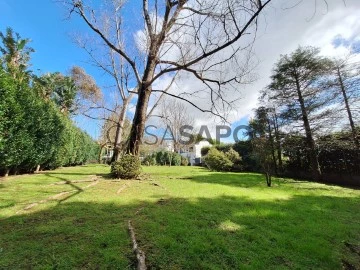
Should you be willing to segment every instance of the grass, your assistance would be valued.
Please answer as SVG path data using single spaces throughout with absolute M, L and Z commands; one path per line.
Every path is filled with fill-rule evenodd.
M 101 165 L 90 165 L 74 168 L 65 168 L 40 174 L 10 177 L 6 180 L 0 180 L 0 269 L 135 269 L 135 261 L 127 228 L 127 220 L 132 219 L 140 247 L 145 251 L 149 268 L 156 269 L 360 269 L 360 191 L 333 186 L 286 179 L 275 179 L 273 187 L 267 188 L 263 176 L 255 174 L 214 173 L 201 168 L 189 167 L 145 167 L 142 181 L 114 181 L 105 177 L 109 167 Z M 96 175 L 100 181 L 95 185 L 90 186 L 93 182 L 79 182 L 59 185 L 68 181 L 93 180 Z M 61 196 L 54 198 L 56 194 L 68 191 Z M 32 204 L 31 209 L 23 209 Z

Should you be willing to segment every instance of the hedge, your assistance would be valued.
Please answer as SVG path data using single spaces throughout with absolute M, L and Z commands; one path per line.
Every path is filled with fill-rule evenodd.
M 98 146 L 90 136 L 75 126 L 70 118 L 62 114 L 56 106 L 51 100 L 45 100 L 39 96 L 36 90 L 32 85 L 27 82 L 18 82 L 9 74 L 0 67 L 0 139 L 0 175 L 7 173 L 25 173 L 34 171 L 39 164 L 42 169 L 53 169 L 60 166 L 66 166 L 83 164 L 88 161 L 96 159 L 96 155 L 98 151 Z

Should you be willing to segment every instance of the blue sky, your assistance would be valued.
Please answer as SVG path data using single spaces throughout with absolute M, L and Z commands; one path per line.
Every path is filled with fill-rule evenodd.
M 74 13 L 68 20 L 68 13 L 63 5 L 51 0 L 38 0 L 34 1 L 22 0 L 0 0 L 0 31 L 4 32 L 7 27 L 11 27 L 14 31 L 19 33 L 22 38 L 29 38 L 31 41 L 30 46 L 35 49 L 31 59 L 31 68 L 36 74 L 40 74 L 50 72 L 60 72 L 66 74 L 72 66 L 76 65 L 84 68 L 86 72 L 93 76 L 101 87 L 108 84 L 103 73 L 89 63 L 88 55 L 74 43 L 71 36 L 77 33 L 85 33 L 89 32 L 88 26 Z M 74 118 L 77 125 L 88 132 L 92 137 L 97 138 L 100 133 L 101 122 L 78 116 Z M 133 3 L 130 7 L 134 8 Z
M 282 8 L 291 0 L 276 0 L 267 14 L 266 26 L 259 29 L 259 36 L 254 48 L 260 63 L 257 71 L 259 79 L 255 83 L 248 86 L 243 90 L 243 98 L 236 107 L 236 111 L 231 121 L 233 127 L 247 122 L 257 104 L 258 92 L 269 83 L 269 78 L 273 65 L 281 54 L 289 53 L 301 45 L 311 45 L 320 47 L 326 56 L 346 52 L 345 48 L 352 44 L 352 49 L 358 52 L 360 47 L 359 43 L 360 25 L 360 0 L 347 0 L 345 6 L 341 0 L 329 2 L 329 9 L 318 13 L 311 20 L 313 5 L 308 1 L 304 1 L 297 7 L 289 10 Z M 0 31 L 4 31 L 7 27 L 11 27 L 24 38 L 30 38 L 32 41 L 31 45 L 36 51 L 32 57 L 32 70 L 38 73 L 53 72 L 57 71 L 65 73 L 74 65 L 82 66 L 88 73 L 94 76 L 99 85 L 106 85 L 104 75 L 94 67 L 87 63 L 88 55 L 72 41 L 71 34 L 78 33 L 89 33 L 89 29 L 81 19 L 75 15 L 68 20 L 66 10 L 62 5 L 51 0 L 0 0 Z M 132 32 L 140 27 L 141 19 L 137 20 L 136 16 L 141 9 L 138 5 L 142 1 L 129 0 L 128 9 L 124 19 Z M 77 124 L 95 138 L 99 135 L 100 125 L 92 120 L 81 117 L 76 117 Z M 195 108 L 189 108 L 193 116 L 201 124 L 215 125 L 213 119 L 205 114 L 201 114 Z M 193 81 L 183 82 L 193 86 Z M 92 1 L 101 5 L 101 0 Z
M 66 19 L 66 13 L 63 7 L 54 1 L 46 0 L 27 1 L 25 0 L 0 0 L 0 31 L 5 31 L 6 27 L 10 27 L 24 38 L 31 38 L 30 46 L 35 49 L 35 53 L 33 53 L 31 61 L 32 65 L 31 69 L 38 74 L 58 71 L 65 74 L 72 66 L 77 65 L 84 67 L 88 73 L 96 77 L 96 79 L 101 80 L 102 75 L 93 67 L 87 63 L 87 56 L 84 51 L 76 46 L 71 39 L 71 33 L 83 31 L 88 31 L 87 27 L 76 16 L 72 16 L 71 20 Z M 99 124 L 79 117 L 75 119 L 78 125 L 94 137 L 99 135 Z
M 10 27 L 24 38 L 31 38 L 30 46 L 35 49 L 31 61 L 32 65 L 31 69 L 38 74 L 57 71 L 65 73 L 74 65 L 82 66 L 87 72 L 95 77 L 98 83 L 102 84 L 104 78 L 101 72 L 89 64 L 87 54 L 72 41 L 71 34 L 79 32 L 85 32 L 89 31 L 88 27 L 76 16 L 72 15 L 71 19 L 67 19 L 67 13 L 63 6 L 54 1 L 44 0 L 29 1 L 23 0 L 2 0 L 0 3 L 0 31 L 5 31 L 6 27 Z M 95 138 L 100 134 L 100 123 L 83 117 L 76 117 L 75 120 L 77 124 Z M 233 125 L 248 123 L 246 118 Z M 128 7 L 135 10 L 136 6 L 133 4 Z M 131 17 L 124 18 L 131 21 Z
M 42 72 L 56 72 L 54 71 L 66 72 L 72 65 L 79 64 L 86 59 L 86 55 L 74 44 L 73 44 L 69 35 L 74 30 L 87 30 L 85 26 L 75 17 L 70 20 L 65 20 L 65 12 L 59 5 L 52 1 L 46 0 L 27 1 L 25 0 L 2 0 L 0 3 L 0 28 L 3 32 L 6 27 L 11 27 L 23 37 L 30 38 L 32 41 L 30 45 L 36 50 L 32 57 L 32 62 L 34 71 L 38 69 Z

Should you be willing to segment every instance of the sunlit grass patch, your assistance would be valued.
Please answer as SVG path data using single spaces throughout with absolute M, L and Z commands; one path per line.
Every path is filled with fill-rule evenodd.
M 242 226 L 237 224 L 229 220 L 225 220 L 227 221 L 222 222 L 219 226 L 220 229 L 226 231 L 233 232 L 241 230 L 244 227 Z

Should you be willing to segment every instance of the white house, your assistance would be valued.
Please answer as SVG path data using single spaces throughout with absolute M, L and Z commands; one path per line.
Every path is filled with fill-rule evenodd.
M 195 144 L 187 145 L 182 146 L 179 152 L 181 155 L 182 156 L 188 158 L 189 161 L 191 165 L 198 165 L 202 163 L 201 149 L 204 147 L 210 147 L 211 145 L 209 142 L 204 140 L 205 141 L 201 141 Z
M 109 145 L 105 145 L 102 150 L 102 154 L 101 158 L 103 163 L 109 163 L 111 161 L 113 154 L 114 150 L 113 152 L 113 145 L 107 144 Z

